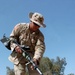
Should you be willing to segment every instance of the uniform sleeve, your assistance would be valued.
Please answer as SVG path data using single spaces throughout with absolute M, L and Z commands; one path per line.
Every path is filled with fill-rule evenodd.
M 18 45 L 12 41 L 14 41 L 18 42 L 18 37 L 21 26 L 20 24 L 17 24 L 12 31 L 10 35 L 10 41 L 11 39 L 10 47 L 13 52 L 14 48 Z
M 38 60 L 40 60 L 42 57 L 45 51 L 45 48 L 44 37 L 42 33 L 39 35 L 39 37 L 36 44 L 35 49 L 34 57 L 32 57 Z

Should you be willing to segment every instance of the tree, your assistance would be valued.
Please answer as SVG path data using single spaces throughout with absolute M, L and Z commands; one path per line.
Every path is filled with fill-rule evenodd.
M 64 75 L 64 73 L 65 67 L 67 63 L 66 64 L 66 59 L 65 58 L 59 59 L 61 58 L 57 57 L 56 60 L 55 59 L 51 59 L 51 60 L 47 57 L 43 57 L 40 63 L 40 67 L 43 73 L 48 72 L 49 73 L 50 71 L 50 75 L 52 74 L 53 75 Z
M 43 57 L 40 62 L 40 69 L 43 73 L 45 75 L 52 75 L 51 71 L 52 67 L 52 63 L 50 59 L 47 57 Z
M 7 71 L 7 74 L 5 75 L 15 75 L 14 70 L 9 68 L 10 67 L 6 67 Z
M 45 72 L 48 71 L 52 69 L 52 63 L 48 57 L 43 57 L 40 62 L 40 69 L 43 71 L 41 72 Z
M 47 57 L 43 57 L 40 62 L 39 69 L 40 67 L 40 69 L 44 74 L 45 75 L 64 75 L 64 73 L 65 67 L 67 63 L 66 64 L 66 59 L 65 58 L 59 59 L 61 58 L 57 57 L 56 60 L 55 59 L 51 59 L 51 60 Z M 14 70 L 9 68 L 8 66 L 7 69 L 7 75 L 15 75 L 14 72 Z M 69 74 L 72 75 L 74 74 Z M 27 75 L 26 73 L 25 75 Z
M 65 66 L 67 65 L 66 60 L 65 58 L 60 59 L 58 56 L 56 59 L 56 62 L 53 58 L 52 61 L 53 65 L 52 69 L 52 73 L 58 75 L 64 75 Z
M 69 74 L 67 75 L 75 75 L 75 74 L 71 73 Z

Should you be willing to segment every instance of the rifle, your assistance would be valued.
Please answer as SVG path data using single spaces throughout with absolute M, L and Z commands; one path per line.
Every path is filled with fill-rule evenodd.
M 30 64 L 30 62 L 33 66 L 36 71 L 37 69 L 37 71 L 40 75 L 44 75 L 43 74 L 37 66 L 33 61 L 32 58 L 26 50 L 30 48 L 25 48 L 20 46 L 16 41 L 12 41 L 15 43 L 19 46 L 22 51 L 22 55 L 27 59 L 29 63 L 27 64 Z M 10 47 L 10 42 L 11 40 L 7 37 L 4 35 L 2 39 L 0 39 L 0 40 L 4 45 L 7 49 L 11 50 Z

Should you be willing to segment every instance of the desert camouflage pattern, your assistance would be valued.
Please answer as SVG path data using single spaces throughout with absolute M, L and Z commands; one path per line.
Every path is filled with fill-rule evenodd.
M 44 37 L 42 33 L 39 29 L 35 32 L 31 32 L 29 28 L 29 23 L 20 23 L 16 25 L 13 30 L 11 34 L 10 35 L 10 40 L 14 40 L 18 42 L 18 44 L 22 45 L 29 46 L 30 48 L 29 52 L 32 57 L 37 59 L 41 59 L 41 57 L 42 57 L 45 50 L 45 48 Z M 17 44 L 16 44 L 12 42 L 11 41 L 11 45 L 10 45 L 12 52 L 10 56 L 9 55 L 9 60 L 15 64 L 24 63 L 26 61 L 24 57 L 20 54 L 15 52 L 14 49 L 17 45 Z

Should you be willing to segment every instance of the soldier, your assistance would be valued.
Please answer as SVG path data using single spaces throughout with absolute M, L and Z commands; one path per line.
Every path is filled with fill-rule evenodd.
M 16 25 L 12 31 L 12 33 L 10 35 L 10 41 L 11 39 L 10 47 L 12 51 L 11 56 L 10 54 L 9 59 L 12 63 L 13 61 L 14 67 L 14 69 L 15 75 L 25 75 L 25 71 L 26 73 L 25 69 L 26 65 L 24 65 L 28 62 L 22 55 L 22 51 L 19 46 L 15 43 L 14 44 L 13 39 L 15 42 L 16 40 L 19 45 L 24 45 L 30 48 L 31 49 L 26 51 L 32 56 L 33 60 L 35 63 L 35 64 L 39 65 L 40 60 L 42 57 L 45 51 L 44 34 L 43 36 L 42 32 L 38 29 L 41 27 L 46 27 L 46 25 L 42 22 L 44 22 L 44 18 L 41 14 L 36 12 L 34 13 L 30 12 L 32 13 L 29 13 L 30 23 L 20 23 Z M 34 74 L 39 75 L 37 71 L 33 69 L 35 68 L 30 64 L 28 65 L 29 75 L 36 75 Z

